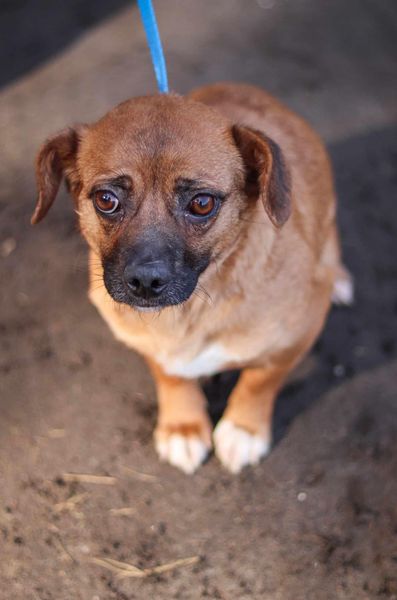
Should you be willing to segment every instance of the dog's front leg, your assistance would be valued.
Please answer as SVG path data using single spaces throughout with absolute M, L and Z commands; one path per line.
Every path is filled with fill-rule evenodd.
M 154 436 L 156 448 L 160 458 L 190 474 L 194 472 L 205 459 L 212 446 L 211 440 L 212 426 L 206 410 L 206 399 L 196 380 L 192 380 L 166 375 L 160 367 L 150 360 L 149 363 L 156 383 L 158 402 L 158 421 Z
M 257 464 L 269 451 L 271 443 L 271 430 L 273 409 L 277 393 L 286 377 L 289 368 L 274 365 L 263 368 L 248 368 L 244 369 L 237 384 L 230 397 L 224 414 L 214 431 L 214 437 L 215 453 L 225 467 L 233 473 L 238 473 L 244 466 Z

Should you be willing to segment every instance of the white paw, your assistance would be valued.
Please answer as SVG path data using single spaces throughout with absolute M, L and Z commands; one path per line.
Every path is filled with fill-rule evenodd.
M 183 471 L 187 474 L 192 474 L 203 462 L 208 455 L 209 449 L 202 439 L 195 435 L 185 436 L 178 433 L 174 433 L 166 437 L 158 438 L 155 441 L 156 449 L 161 460 L 167 462 Z
M 251 465 L 256 465 L 270 451 L 270 440 L 263 436 L 251 434 L 246 430 L 235 425 L 230 421 L 226 419 L 222 419 L 215 428 L 214 435 L 215 453 L 223 465 L 233 473 L 239 473 L 244 466 Z
M 349 272 L 344 269 L 340 276 L 338 276 L 334 283 L 332 298 L 332 302 L 337 305 L 342 305 L 349 306 L 353 305 L 354 301 L 354 285 L 353 280 Z

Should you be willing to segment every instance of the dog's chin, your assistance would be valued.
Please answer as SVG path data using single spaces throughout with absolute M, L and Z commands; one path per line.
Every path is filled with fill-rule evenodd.
M 162 306 L 140 306 L 132 304 L 128 304 L 139 313 L 152 313 L 159 312 L 164 308 L 166 307 Z

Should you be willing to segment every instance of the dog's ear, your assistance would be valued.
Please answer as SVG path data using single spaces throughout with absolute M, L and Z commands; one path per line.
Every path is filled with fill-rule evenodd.
M 281 227 L 288 219 L 291 213 L 290 178 L 280 147 L 272 140 L 259 131 L 243 126 L 234 125 L 232 129 L 232 135 L 244 162 L 246 192 L 249 197 L 260 197 L 271 221 L 277 227 Z
M 76 126 L 78 127 L 65 129 L 56 135 L 46 141 L 39 151 L 36 160 L 36 176 L 38 195 L 35 209 L 31 219 L 31 223 L 35 224 L 42 220 L 47 213 L 54 201 L 58 191 L 62 178 L 65 177 L 72 193 L 77 190 L 78 184 L 78 175 L 76 167 L 76 161 L 79 144 L 86 126 Z

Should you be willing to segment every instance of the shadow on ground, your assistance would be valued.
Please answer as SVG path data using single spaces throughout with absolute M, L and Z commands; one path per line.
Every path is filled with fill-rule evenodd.
M 70 0 L 66 3 L 62 0 L 7 0 L 2 2 L 0 9 L 0 33 L 2 48 L 0 56 L 0 86 L 7 84 L 21 76 L 66 47 L 76 39 L 80 37 L 85 31 L 127 4 L 129 0 L 114 0 L 110 2 L 106 0 Z

